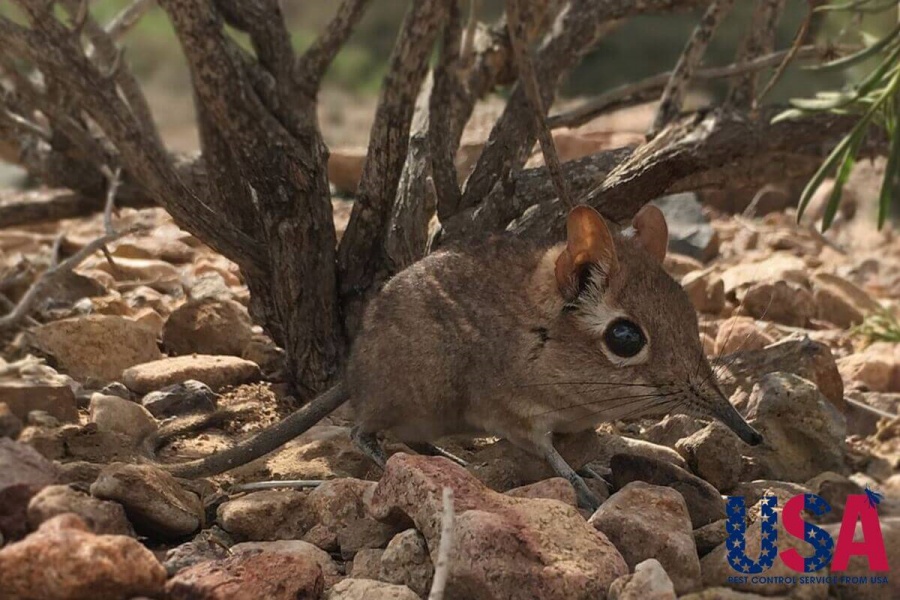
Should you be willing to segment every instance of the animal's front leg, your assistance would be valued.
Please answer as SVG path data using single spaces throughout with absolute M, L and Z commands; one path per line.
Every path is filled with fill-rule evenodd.
M 566 479 L 572 484 L 575 489 L 580 506 L 593 512 L 600 506 L 600 502 L 594 493 L 590 490 L 585 482 L 557 451 L 553 444 L 552 436 L 547 435 L 536 444 L 537 449 L 555 472 L 560 476 Z

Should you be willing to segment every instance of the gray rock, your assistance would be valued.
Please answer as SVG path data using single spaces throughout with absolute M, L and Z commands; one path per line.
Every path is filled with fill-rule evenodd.
M 406 586 L 421 596 L 426 596 L 431 586 L 434 570 L 428 550 L 425 539 L 421 533 L 414 529 L 409 529 L 396 535 L 390 542 L 381 557 L 380 579 L 387 582 Z
M 6 403 L 0 402 L 0 437 L 5 438 L 16 439 L 22 431 L 24 424 L 21 419 L 12 412 Z
M 689 256 L 705 262 L 715 257 L 718 253 L 718 237 L 709 220 L 704 214 L 698 196 L 693 192 L 686 192 L 666 196 L 656 199 L 651 203 L 660 208 L 666 218 L 669 234 L 669 251 Z
M 128 400 L 134 400 L 133 396 L 129 389 L 122 383 L 117 381 L 114 381 L 104 386 L 99 392 L 100 394 L 110 396 L 116 396 Z
M 384 548 L 397 532 L 396 527 L 368 518 L 361 518 L 350 521 L 345 527 L 338 531 L 337 542 L 340 548 L 342 558 L 350 561 L 360 549 Z
M 407 587 L 368 579 L 348 578 L 335 585 L 326 596 L 326 600 L 419 600 L 420 596 Z
M 199 563 L 214 560 L 221 560 L 230 555 L 229 548 L 233 546 L 233 541 L 228 534 L 217 527 L 204 529 L 191 540 L 168 550 L 163 564 L 169 577 L 173 576 L 180 571 Z
M 217 405 L 217 395 L 204 383 L 194 380 L 187 380 L 150 393 L 144 396 L 140 403 L 154 416 L 160 418 L 193 413 L 204 413 L 213 412 Z
M 605 534 L 621 553 L 629 567 L 633 569 L 640 563 L 650 558 L 658 560 L 670 577 L 677 592 L 683 594 L 700 588 L 700 565 L 692 533 L 691 521 L 683 497 L 673 489 L 635 481 L 627 485 L 607 499 L 591 517 L 589 521 L 595 528 Z
M 675 600 L 677 596 L 672 582 L 662 565 L 657 560 L 650 558 L 636 565 L 633 573 L 621 577 L 611 584 L 608 596 L 609 600 Z
M 217 520 L 222 528 L 240 540 L 260 541 L 282 539 L 299 539 L 311 528 L 315 521 L 307 505 L 307 494 L 293 490 L 268 490 L 251 493 L 222 504 L 217 510 Z
M 679 492 L 683 497 L 690 515 L 692 526 L 695 529 L 726 517 L 724 500 L 720 494 L 713 486 L 696 476 L 668 462 L 652 458 L 625 454 L 613 456 L 610 464 L 612 471 L 612 483 L 616 489 L 620 489 L 633 481 L 642 481 L 660 486 L 669 487 Z
M 792 374 L 779 372 L 766 375 L 755 385 L 748 403 L 747 415 L 749 420 L 764 437 L 767 444 L 748 449 L 749 454 L 756 457 L 766 467 L 771 478 L 796 482 L 807 481 L 824 471 L 847 472 L 844 458 L 846 450 L 845 440 L 846 426 L 844 418 L 810 381 Z
M 642 438 L 649 442 L 659 445 L 674 448 L 678 441 L 691 435 L 702 428 L 704 425 L 692 417 L 683 414 L 667 415 L 660 421 L 647 428 L 642 434 Z
M 733 432 L 718 421 L 714 421 L 702 429 L 676 443 L 676 449 L 684 456 L 688 466 L 692 471 L 722 492 L 728 492 L 737 482 L 742 470 L 741 451 L 745 446 Z
M 196 494 L 184 490 L 172 475 L 154 466 L 115 463 L 106 467 L 91 487 L 91 494 L 98 498 L 114 500 L 122 504 L 138 532 L 153 538 L 173 539 L 192 534 L 201 527 L 204 513 L 202 503 Z
M 31 446 L 0 437 L 0 534 L 7 540 L 17 540 L 27 533 L 27 507 L 30 499 L 46 486 L 56 483 L 59 473 L 57 466 L 43 457 Z
M 720 545 L 725 542 L 728 536 L 726 525 L 727 521 L 723 519 L 693 530 L 693 535 L 698 554 L 701 558 Z
M 349 576 L 353 578 L 366 579 L 378 579 L 380 575 L 381 559 L 384 549 L 361 549 L 355 555 L 351 565 L 348 569 Z

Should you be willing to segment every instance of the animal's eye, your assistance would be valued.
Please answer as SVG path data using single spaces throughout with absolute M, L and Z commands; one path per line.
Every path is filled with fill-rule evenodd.
M 638 325 L 626 319 L 617 319 L 608 326 L 604 334 L 604 341 L 611 352 L 620 357 L 625 358 L 629 358 L 634 356 L 640 352 L 646 344 L 646 338 Z

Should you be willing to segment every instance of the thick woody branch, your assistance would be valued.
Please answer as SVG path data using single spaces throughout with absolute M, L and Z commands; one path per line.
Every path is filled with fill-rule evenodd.
M 748 62 L 762 55 L 770 53 L 774 50 L 776 29 L 785 6 L 785 0 L 757 0 L 749 27 L 739 47 L 735 62 L 740 63 Z M 725 101 L 725 106 L 740 109 L 746 109 L 751 107 L 756 95 L 756 88 L 759 74 L 755 72 L 748 72 L 734 79 Z
M 322 79 L 329 67 L 369 5 L 370 0 L 344 0 L 335 16 L 323 32 L 297 61 L 294 70 L 293 78 L 299 87 L 312 95 L 317 92 Z
M 384 246 L 388 223 L 408 148 L 410 128 L 415 102 L 427 70 L 428 62 L 437 35 L 448 13 L 448 2 L 444 0 L 421 0 L 411 4 L 391 56 L 388 74 L 384 81 L 370 136 L 370 142 L 357 197 L 348 226 L 339 246 L 338 261 L 341 294 L 344 300 L 347 330 L 353 334 L 365 295 L 378 281 L 389 274 L 384 255 Z
M 540 47 L 535 59 L 535 68 L 544 106 L 549 106 L 553 101 L 558 82 L 617 20 L 645 13 L 689 9 L 706 3 L 696 0 L 655 0 L 638 3 L 624 2 L 597 2 L 593 0 L 572 0 L 558 17 L 551 36 Z M 501 179 L 506 179 L 511 171 L 524 163 L 535 140 L 533 129 L 528 115 L 529 105 L 523 87 L 517 85 L 511 95 L 504 112 L 493 128 L 484 151 L 467 183 L 459 209 L 473 208 L 484 199 Z
M 664 90 L 653 122 L 647 134 L 650 139 L 677 117 L 682 109 L 684 98 L 694 72 L 701 62 L 706 51 L 708 45 L 719 25 L 728 14 L 733 6 L 735 0 L 715 0 L 709 6 L 693 32 L 680 56 Z

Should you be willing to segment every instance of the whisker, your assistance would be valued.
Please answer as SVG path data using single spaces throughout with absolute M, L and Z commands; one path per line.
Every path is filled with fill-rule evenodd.
M 652 392 L 647 394 L 643 394 L 628 396 L 620 396 L 609 398 L 604 398 L 559 408 L 555 408 L 536 413 L 531 414 L 532 418 L 556 412 L 560 412 L 586 406 L 596 405 L 602 403 L 616 402 L 626 400 L 621 404 L 624 406 L 643 399 L 659 397 L 661 398 L 681 393 L 676 391 L 667 393 Z
M 660 387 L 665 387 L 671 384 L 661 384 L 663 385 L 622 382 L 604 381 L 559 381 L 555 382 L 538 382 L 521 384 L 517 384 L 511 387 L 516 388 L 537 387 L 541 387 L 561 385 L 605 385 L 627 387 L 643 387 L 647 388 Z
M 626 419 L 634 415 L 641 414 L 648 406 L 643 404 L 626 413 L 616 417 L 617 420 Z M 603 409 L 590 412 L 586 415 L 565 420 L 563 423 L 570 423 L 576 421 L 588 419 L 603 412 Z M 657 410 L 670 404 L 675 404 L 681 401 L 677 397 L 669 400 L 665 400 L 652 406 Z M 655 400 L 661 396 L 656 395 L 652 395 L 647 397 L 625 403 L 623 405 L 633 404 L 641 400 Z

